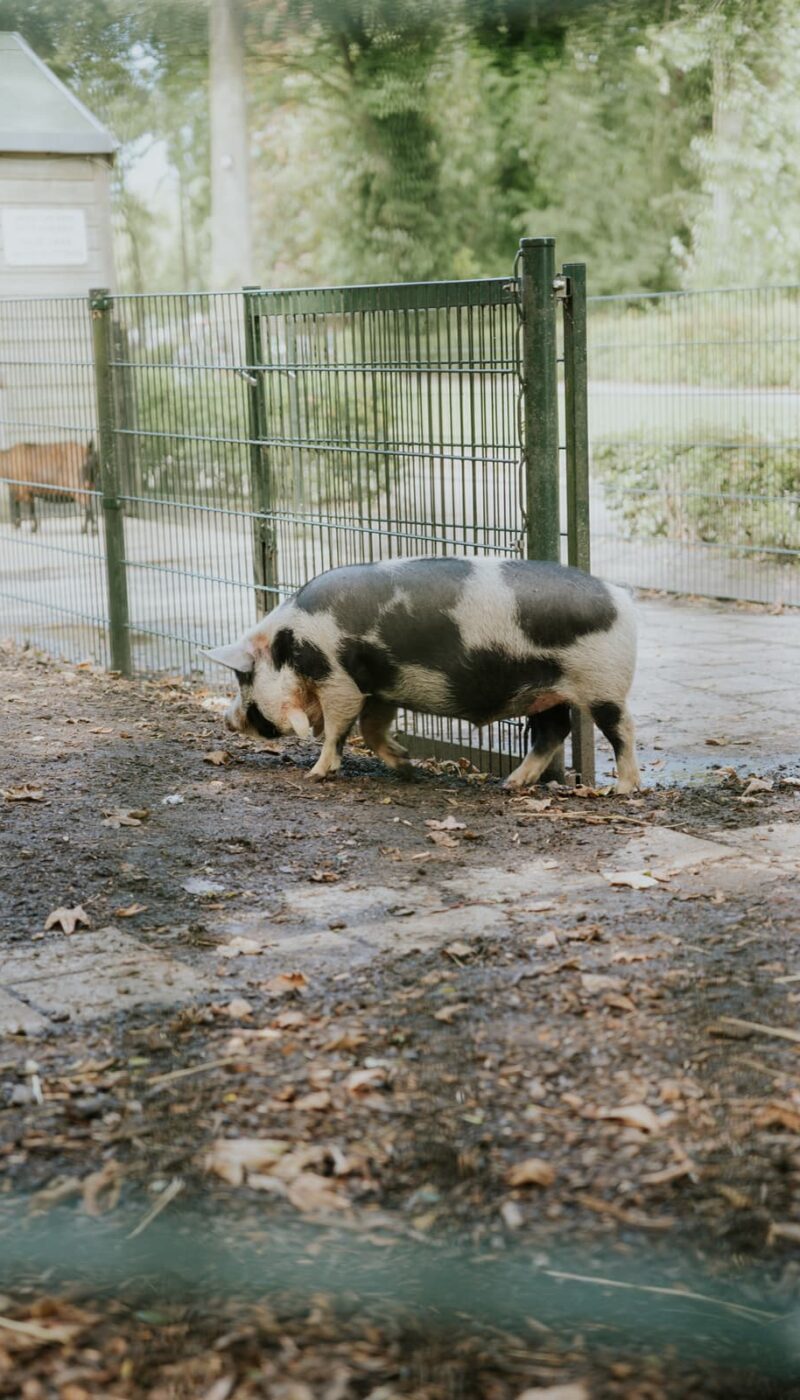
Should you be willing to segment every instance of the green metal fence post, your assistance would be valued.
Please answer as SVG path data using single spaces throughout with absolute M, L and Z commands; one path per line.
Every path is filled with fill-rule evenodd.
M 271 466 L 268 448 L 263 444 L 266 433 L 266 418 L 261 321 L 258 301 L 255 295 L 257 288 L 245 287 L 243 291 L 244 305 L 244 337 L 246 364 L 245 376 L 248 384 L 251 506 L 253 511 L 253 571 L 255 588 L 256 616 L 261 617 L 277 604 L 277 544 L 274 524 L 270 518 L 274 500 Z
M 587 354 L 586 266 L 582 263 L 567 263 L 562 266 L 562 296 L 564 347 L 565 428 L 568 564 L 590 572 L 590 523 Z M 576 709 L 572 713 L 572 763 L 584 783 L 591 785 L 595 778 L 595 753 L 593 724 L 589 716 Z
M 559 561 L 560 555 L 559 492 L 559 449 L 556 344 L 555 250 L 553 237 L 522 239 L 520 245 L 520 288 L 522 323 L 523 439 L 525 470 L 526 554 L 531 559 Z
M 112 298 L 108 289 L 92 289 L 88 295 L 92 324 L 94 371 L 97 403 L 98 447 L 101 481 L 109 618 L 109 636 L 112 668 L 128 677 L 132 672 L 123 513 L 120 499 L 114 428 L 114 404 L 111 368 L 112 350 L 111 314 Z
M 526 555 L 528 559 L 560 561 L 560 493 L 558 402 L 556 336 L 555 240 L 551 237 L 523 238 L 520 243 L 520 298 L 522 325 L 522 343 L 523 447 L 525 471 Z M 563 747 L 542 776 L 542 781 L 564 781 Z

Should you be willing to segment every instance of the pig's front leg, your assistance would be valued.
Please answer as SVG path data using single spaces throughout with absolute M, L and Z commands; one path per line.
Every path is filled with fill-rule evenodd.
M 338 771 L 346 738 L 358 718 L 364 703 L 364 695 L 350 683 L 334 683 L 318 687 L 324 726 L 324 736 L 321 754 L 317 762 L 308 773 L 308 779 L 319 781 Z

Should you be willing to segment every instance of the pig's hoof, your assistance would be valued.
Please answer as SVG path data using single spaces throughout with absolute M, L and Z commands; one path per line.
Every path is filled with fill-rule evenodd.
M 517 791 L 534 785 L 533 780 L 527 780 L 513 773 L 504 780 L 502 787 L 503 789 L 509 791 Z
M 319 770 L 315 765 L 306 775 L 307 780 L 315 782 L 322 782 L 335 776 L 334 770 Z

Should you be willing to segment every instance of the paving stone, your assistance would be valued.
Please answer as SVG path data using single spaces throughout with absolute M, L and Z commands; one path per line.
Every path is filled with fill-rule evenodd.
M 171 1005 L 199 996 L 209 988 L 206 979 L 185 964 L 152 950 L 132 937 L 110 926 L 100 930 L 53 938 L 5 958 L 0 973 L 3 989 L 14 996 L 23 996 L 37 1011 L 45 1013 L 65 1013 L 78 1020 L 144 1005 Z

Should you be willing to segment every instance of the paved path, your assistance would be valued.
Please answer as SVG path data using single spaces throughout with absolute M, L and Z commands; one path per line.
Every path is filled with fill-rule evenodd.
M 640 659 L 632 700 L 647 781 L 703 780 L 715 765 L 732 765 L 741 771 L 760 772 L 786 765 L 795 775 L 800 769 L 800 614 L 792 612 L 774 616 L 723 605 L 666 600 L 639 603 Z

